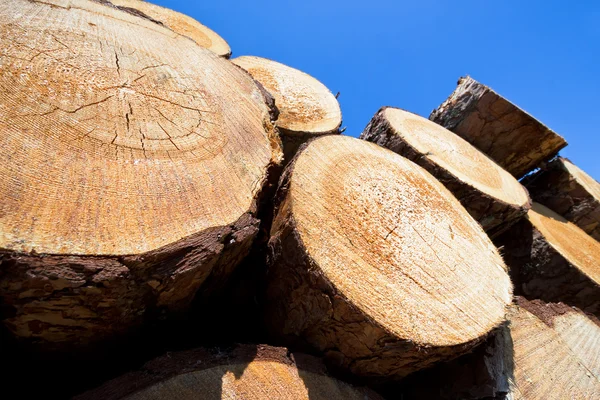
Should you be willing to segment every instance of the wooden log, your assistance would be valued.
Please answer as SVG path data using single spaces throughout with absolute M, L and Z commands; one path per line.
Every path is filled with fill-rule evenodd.
M 595 180 L 567 159 L 560 157 L 551 162 L 541 170 L 522 181 L 527 187 L 535 201 L 544 205 L 574 223 L 595 239 L 600 241 L 600 184 Z
M 525 215 L 530 206 L 530 201 L 526 190 L 515 178 L 470 144 L 453 133 L 422 117 L 397 108 L 383 107 L 375 115 L 359 138 L 372 142 L 389 149 L 415 162 L 431 173 L 452 192 L 466 209 L 482 226 L 487 233 L 493 237 L 501 233 Z
M 202 47 L 206 48 L 220 56 L 227 58 L 231 57 L 231 49 L 227 42 L 215 32 L 187 15 L 141 0 L 93 0 L 109 6 L 113 6 L 129 13 L 142 17 L 164 26 L 179 34 L 188 37 Z
M 254 346 L 246 345 L 222 352 L 217 350 L 211 352 L 201 349 L 170 354 L 147 363 L 141 371 L 130 373 L 111 381 L 96 389 L 76 397 L 77 400 L 160 399 L 266 399 L 355 400 L 382 399 L 376 393 L 364 388 L 359 388 L 329 377 L 325 368 L 318 358 L 306 355 L 290 353 L 287 349 L 264 346 Z
M 97 3 L 81 0 L 14 1 L 0 5 L 1 55 L 0 84 L 0 199 L 0 295 L 3 305 L 2 321 L 15 335 L 32 340 L 77 345 L 125 331 L 147 319 L 186 308 L 199 288 L 206 290 L 222 283 L 248 251 L 257 230 L 256 210 L 269 170 L 281 160 L 281 145 L 271 119 L 272 100 L 246 73 L 186 38 L 152 22 Z
M 385 379 L 394 379 L 466 352 L 486 337 L 492 329 L 503 321 L 505 306 L 511 302 L 512 287 L 503 261 L 486 234 L 449 191 L 424 169 L 404 158 L 373 144 L 348 137 L 331 135 L 312 139 L 289 165 L 280 182 L 276 215 L 271 232 L 266 321 L 273 336 L 297 345 L 306 344 L 326 355 L 331 362 L 357 375 Z
M 299 148 L 301 144 L 314 137 L 329 134 L 338 134 L 342 121 L 342 116 L 339 104 L 336 98 L 325 85 L 306 73 L 274 61 L 254 56 L 242 56 L 231 61 L 250 73 L 275 98 L 275 102 L 280 112 L 277 122 L 282 138 L 286 160 L 290 160 Z
M 515 291 L 529 299 L 539 299 L 549 302 L 562 302 L 600 316 L 600 244 L 579 228 L 551 210 L 537 203 L 533 203 L 533 207 L 524 219 L 515 225 L 497 240 L 497 244 L 501 249 L 515 284 Z
M 457 134 L 491 157 L 495 161 L 515 177 L 520 178 L 557 154 L 567 143 L 564 139 L 527 113 L 486 86 L 467 76 L 459 79 L 457 88 L 446 101 L 430 114 L 430 119 Z
M 517 296 L 516 303 L 509 312 L 509 323 L 498 331 L 493 337 L 470 354 L 429 371 L 424 371 L 403 381 L 403 386 L 387 388 L 381 393 L 389 398 L 431 400 L 436 399 L 493 400 L 519 399 L 528 400 L 596 399 L 600 394 L 600 383 L 598 365 L 600 358 L 600 321 L 560 302 L 547 304 L 538 300 L 530 302 Z

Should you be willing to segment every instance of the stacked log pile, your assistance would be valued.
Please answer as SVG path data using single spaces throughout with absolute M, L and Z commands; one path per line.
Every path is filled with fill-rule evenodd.
M 182 14 L 139 0 L 15 0 L 0 4 L 0 361 L 10 368 L 5 393 L 18 390 L 22 397 L 106 399 L 223 398 L 263 399 L 504 398 L 545 399 L 600 398 L 600 243 L 595 239 L 600 185 L 564 158 L 549 161 L 566 143 L 562 138 L 482 84 L 467 77 L 431 118 L 434 122 L 394 107 L 382 107 L 358 139 L 340 135 L 342 117 L 337 98 L 316 78 L 274 61 L 246 55 L 230 60 L 231 48 L 216 32 Z M 517 178 L 540 166 L 542 171 L 523 180 L 539 204 L 533 202 Z

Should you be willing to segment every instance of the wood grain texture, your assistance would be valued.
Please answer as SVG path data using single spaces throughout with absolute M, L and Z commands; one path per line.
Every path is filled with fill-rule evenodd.
M 496 241 L 497 245 L 501 247 L 504 258 L 510 269 L 517 293 L 529 299 L 539 299 L 549 302 L 562 302 L 596 315 L 600 315 L 600 244 L 576 226 L 544 206 L 534 203 L 526 218 L 516 224 Z
M 446 101 L 430 114 L 430 119 L 460 136 L 488 155 L 516 178 L 520 178 L 557 154 L 567 143 L 564 139 L 527 113 L 486 86 L 467 76 L 459 79 L 457 88 Z
M 525 178 L 523 182 L 530 192 L 534 200 L 553 210 L 578 226 L 595 239 L 600 241 L 600 184 L 566 158 L 559 157 L 546 165 L 539 171 Z
M 301 145 L 312 138 L 321 135 L 338 133 L 342 122 L 342 116 L 339 104 L 336 98 L 325 85 L 306 73 L 277 62 L 263 58 L 251 56 L 241 56 L 231 61 L 250 73 L 254 79 L 261 83 L 274 98 L 280 113 L 277 122 L 282 138 L 286 160 L 291 159 Z
M 186 15 L 167 8 L 162 7 L 143 0 L 94 0 L 110 6 L 112 5 L 126 12 L 136 14 L 144 18 L 149 19 L 193 40 L 197 44 L 209 50 L 222 57 L 229 58 L 231 54 L 231 49 L 225 40 L 209 28 L 203 25 L 194 19 Z
M 276 215 L 271 232 L 270 248 L 272 253 L 269 272 L 267 300 L 269 307 L 266 320 L 275 335 L 291 342 L 300 341 L 327 355 L 330 360 L 357 375 L 395 379 L 444 359 L 450 359 L 469 350 L 503 320 L 505 307 L 511 300 L 512 288 L 503 261 L 485 233 L 447 189 L 425 170 L 408 160 L 368 142 L 341 136 L 326 136 L 309 141 L 287 168 L 281 181 Z
M 530 201 L 526 190 L 515 178 L 470 144 L 453 133 L 422 117 L 397 108 L 383 107 L 375 115 L 359 138 L 372 142 L 389 149 L 411 160 L 424 168 L 432 174 L 452 192 L 466 209 L 482 226 L 487 233 L 493 237 L 500 234 L 525 215 L 530 206 Z
M 329 377 L 322 363 L 316 358 L 302 354 L 291 354 L 284 348 L 276 348 L 262 345 L 256 346 L 246 345 L 223 351 L 216 350 L 210 351 L 201 349 L 176 353 L 151 361 L 140 371 L 128 374 L 109 382 L 98 388 L 75 398 L 79 400 L 160 399 L 196 399 L 200 398 L 210 400 L 230 399 L 319 400 L 382 400 L 377 394 L 367 389 L 359 388 Z
M 265 93 L 246 73 L 184 37 L 153 22 L 98 3 L 82 0 L 15 1 L 0 3 L 1 56 L 0 61 L 0 240 L 1 258 L 0 295 L 9 311 L 2 316 L 6 325 L 18 336 L 56 342 L 82 342 L 123 330 L 160 309 L 184 309 L 203 282 L 224 280 L 247 251 L 257 231 L 256 207 L 270 169 L 281 161 L 281 147 Z

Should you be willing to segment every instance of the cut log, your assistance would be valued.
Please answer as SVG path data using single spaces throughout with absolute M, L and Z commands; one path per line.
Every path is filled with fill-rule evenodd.
M 595 180 L 567 159 L 559 157 L 551 162 L 541 170 L 527 178 L 523 181 L 529 190 L 534 200 L 546 206 L 564 217 L 578 226 L 591 236 L 600 242 L 600 184 Z
M 488 87 L 467 76 L 460 79 L 457 88 L 445 102 L 430 115 L 430 119 L 457 134 L 491 157 L 495 161 L 515 177 L 520 178 L 557 154 L 567 143 L 564 139 L 527 113 L 496 93 Z
M 246 345 L 223 352 L 210 352 L 201 349 L 171 354 L 152 361 L 145 365 L 142 371 L 130 373 L 107 383 L 98 388 L 75 398 L 79 400 L 160 399 L 271 399 L 350 400 L 381 400 L 380 396 L 366 388 L 358 388 L 328 376 L 323 364 L 316 358 L 301 354 L 291 354 L 284 348 L 277 348 L 266 346 L 252 346 Z
M 202 47 L 206 48 L 220 56 L 227 58 L 231 57 L 231 51 L 230 47 L 226 41 L 216 33 L 189 16 L 142 0 L 93 0 L 101 3 L 118 8 L 122 10 L 152 21 L 162 25 L 181 35 L 188 37 Z
M 76 345 L 117 333 L 163 312 L 184 309 L 204 282 L 217 286 L 246 254 L 257 230 L 256 208 L 270 168 L 281 160 L 281 144 L 271 121 L 272 101 L 246 73 L 186 38 L 156 24 L 94 2 L 82 0 L 56 0 L 34 1 L 16 0 L 0 5 L 1 52 L 0 87 L 0 288 L 4 323 L 17 337 Z
M 562 304 L 548 304 L 538 301 L 529 302 L 522 298 L 516 298 L 518 304 L 510 308 L 508 325 L 498 330 L 494 337 L 470 354 L 429 371 L 424 371 L 403 382 L 403 387 L 391 387 L 381 393 L 392 398 L 431 400 L 435 399 L 494 400 L 518 399 L 529 400 L 595 399 L 600 397 L 600 381 L 598 373 L 598 361 L 600 357 L 600 326 L 595 321 L 578 310 Z
M 562 302 L 600 316 L 600 244 L 576 226 L 549 209 L 537 203 L 533 203 L 533 207 L 524 219 L 515 225 L 496 241 L 501 248 L 515 285 L 515 291 L 529 299 L 539 299 L 549 302 Z
M 398 378 L 442 360 L 450 359 L 467 351 L 486 337 L 492 329 L 503 321 L 505 308 L 511 301 L 512 287 L 503 261 L 486 234 L 449 191 L 424 169 L 404 158 L 371 143 L 348 137 L 331 135 L 310 140 L 289 165 L 280 182 L 277 211 L 271 232 L 266 321 L 273 335 L 291 343 L 306 344 L 327 355 L 330 361 L 355 374 L 379 379 Z
M 515 178 L 470 144 L 453 133 L 422 117 L 397 108 L 383 107 L 375 115 L 360 138 L 387 148 L 417 163 L 431 173 L 452 192 L 466 209 L 482 226 L 487 233 L 493 237 L 501 233 L 525 215 L 530 206 L 530 201 L 526 190 Z
M 274 61 L 254 56 L 244 56 L 233 59 L 232 62 L 244 69 L 266 88 L 273 97 L 280 112 L 277 122 L 282 138 L 286 159 L 290 160 L 296 152 L 301 144 L 314 137 L 327 134 L 338 134 L 342 121 L 340 106 L 336 98 L 325 85 L 309 75 L 298 70 Z

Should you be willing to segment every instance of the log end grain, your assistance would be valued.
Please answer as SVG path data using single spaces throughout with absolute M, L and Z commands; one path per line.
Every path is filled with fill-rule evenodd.
M 361 136 L 361 138 L 387 148 L 415 162 L 429 171 L 452 192 L 475 219 L 479 221 L 490 236 L 495 236 L 507 229 L 515 222 L 525 215 L 530 206 L 529 194 L 517 180 L 488 157 L 463 139 L 439 125 L 419 116 L 397 108 L 384 107 L 378 111 Z
M 270 306 L 267 321 L 275 334 L 290 340 L 300 338 L 327 355 L 330 359 L 358 375 L 397 378 L 441 360 L 455 357 L 469 349 L 503 321 L 505 306 L 511 302 L 512 288 L 503 261 L 485 233 L 460 205 L 453 195 L 430 174 L 409 160 L 367 142 L 340 136 L 326 136 L 312 140 L 290 164 L 280 184 L 278 211 L 271 232 L 271 259 L 268 297 Z
M 215 349 L 210 351 L 202 349 L 173 353 L 150 362 L 140 371 L 128 374 L 109 382 L 96 389 L 75 398 L 79 400 L 160 399 L 195 399 L 199 398 L 220 399 L 242 398 L 247 399 L 262 399 L 361 400 L 381 400 L 380 396 L 370 390 L 356 387 L 330 377 L 322 363 L 316 358 L 302 354 L 291 354 L 286 349 L 260 345 L 256 346 L 242 345 L 223 350 Z

